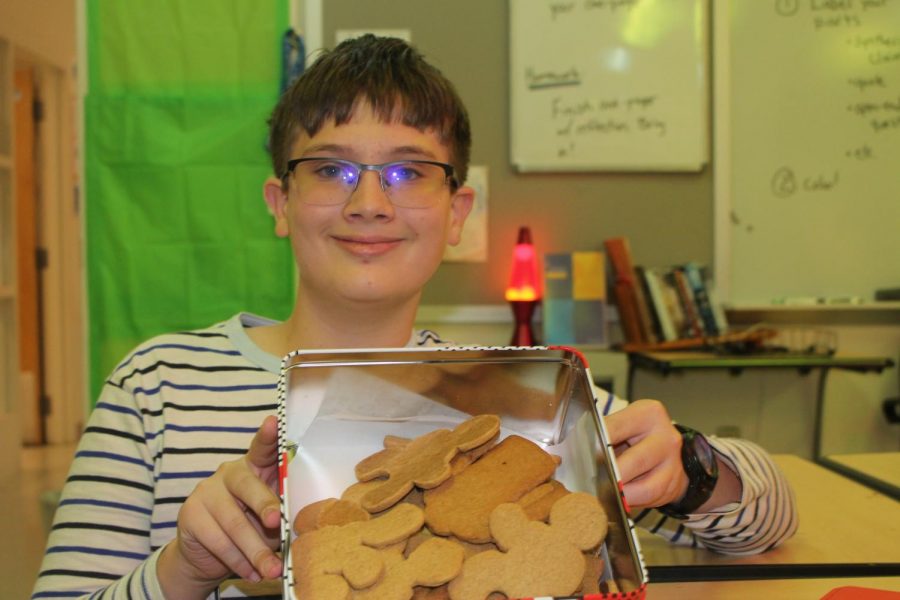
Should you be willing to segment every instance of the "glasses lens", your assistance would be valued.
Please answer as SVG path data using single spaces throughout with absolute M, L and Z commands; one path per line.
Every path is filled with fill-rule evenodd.
M 354 164 L 338 160 L 322 159 L 318 159 L 297 163 L 294 172 L 302 201 L 308 204 L 325 205 L 341 204 L 345 202 L 356 186 L 360 174 L 359 170 Z
M 428 206 L 434 204 L 447 178 L 445 171 L 440 165 L 409 161 L 389 164 L 383 167 L 383 179 L 387 193 L 393 203 L 398 206 L 409 207 L 415 207 Z

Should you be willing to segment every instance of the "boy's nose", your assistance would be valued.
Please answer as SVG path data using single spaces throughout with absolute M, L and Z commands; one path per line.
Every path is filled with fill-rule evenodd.
M 379 172 L 362 171 L 359 176 L 358 184 L 348 199 L 345 209 L 349 214 L 358 214 L 366 217 L 393 214 L 393 206 L 390 199 L 382 188 Z

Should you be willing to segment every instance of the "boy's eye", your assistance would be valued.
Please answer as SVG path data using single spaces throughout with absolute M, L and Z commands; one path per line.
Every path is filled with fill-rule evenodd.
M 421 170 L 413 163 L 398 163 L 400 164 L 393 165 L 387 170 L 386 177 L 389 183 L 401 183 L 413 181 L 422 177 Z
M 334 163 L 317 163 L 314 171 L 319 177 L 331 179 L 341 176 L 344 170 L 340 164 Z

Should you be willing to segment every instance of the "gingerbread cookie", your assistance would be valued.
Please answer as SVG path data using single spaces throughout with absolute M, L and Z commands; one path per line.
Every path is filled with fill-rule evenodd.
M 604 560 L 597 555 L 588 553 L 590 554 L 585 554 L 585 571 L 582 584 L 578 592 L 583 595 L 599 594 L 601 592 L 599 583 L 604 569 Z
M 334 498 L 327 498 L 307 505 L 301 508 L 294 517 L 292 528 L 296 535 L 300 535 L 318 529 L 318 519 L 322 512 L 338 501 Z
M 298 535 L 329 525 L 342 525 L 352 522 L 369 520 L 372 516 L 356 502 L 343 499 L 328 498 L 311 504 L 302 508 L 295 517 L 293 527 L 294 532 Z
M 438 488 L 427 490 L 425 494 L 425 515 L 427 524 L 432 531 L 440 535 L 453 535 L 468 542 L 483 543 L 491 541 L 489 517 L 494 508 L 503 503 L 514 502 L 531 490 L 549 479 L 557 466 L 549 454 L 533 443 L 519 436 L 510 435 L 477 461 Z
M 380 484 L 361 497 L 360 505 L 371 513 L 382 511 L 399 501 L 415 486 L 426 489 L 436 487 L 452 475 L 450 462 L 457 453 L 473 449 L 491 440 L 499 432 L 500 420 L 496 415 L 480 415 L 464 422 L 452 430 L 440 429 L 432 431 L 405 444 L 394 444 L 360 462 L 356 468 L 357 480 L 364 482 L 386 476 Z
M 542 484 L 530 491 L 516 501 L 524 510 L 530 520 L 546 521 L 549 517 L 551 508 L 556 501 L 562 497 L 570 493 L 563 484 L 555 480 L 551 480 L 546 483 Z
M 352 593 L 351 597 L 360 600 L 408 600 L 414 595 L 414 586 L 439 586 L 449 581 L 458 575 L 462 567 L 464 556 L 462 547 L 442 538 L 430 538 L 423 543 L 404 560 L 393 561 L 387 565 L 384 575 L 380 581 L 370 588 Z
M 467 559 L 475 554 L 489 550 L 496 550 L 497 546 L 491 542 L 487 543 L 478 544 L 465 541 L 452 536 L 441 538 L 452 542 L 458 545 L 463 549 L 465 558 Z M 424 527 L 409 539 L 406 546 L 405 553 L 407 556 L 426 541 L 436 536 L 426 527 Z
M 451 461 L 451 474 L 456 475 L 466 467 L 477 460 L 494 446 L 499 438 L 499 430 L 490 440 L 470 450 L 458 453 Z M 399 447 L 407 445 L 412 440 L 397 436 L 385 436 L 383 444 L 385 448 Z
M 294 541 L 291 547 L 293 574 L 297 596 L 306 600 L 325 600 L 349 598 L 350 588 L 361 589 L 375 584 L 381 577 L 384 571 L 384 557 L 376 550 L 403 542 L 421 528 L 424 520 L 421 509 L 412 505 L 403 503 L 373 520 L 352 522 L 342 526 L 330 525 L 303 534 Z
M 595 496 L 584 493 L 571 493 L 558 500 L 551 510 L 549 525 L 538 521 L 530 521 L 521 506 L 514 503 L 500 504 L 490 515 L 490 530 L 502 552 L 490 551 L 478 554 L 466 561 L 461 574 L 450 583 L 449 589 L 451 600 L 483 600 L 492 592 L 501 592 L 512 598 L 570 595 L 583 584 L 586 566 L 583 551 L 598 546 L 608 532 L 606 516 Z

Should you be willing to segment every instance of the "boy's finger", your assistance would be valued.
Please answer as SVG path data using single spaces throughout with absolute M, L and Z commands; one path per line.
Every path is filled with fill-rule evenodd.
M 191 549 L 186 551 L 186 555 L 198 561 L 196 565 L 202 572 L 206 563 L 213 564 L 218 563 L 242 578 L 253 581 L 261 579 L 254 566 L 238 548 L 233 545 L 230 538 L 217 521 L 207 510 L 196 512 L 192 517 L 190 525 L 185 527 L 183 535 L 194 541 L 187 544 Z M 196 550 L 196 544 L 203 548 L 202 553 Z
M 645 421 L 639 407 L 633 408 L 635 405 L 628 405 L 622 410 L 604 417 L 607 431 L 609 437 L 608 442 L 613 445 L 618 445 L 624 442 L 630 442 L 641 438 L 646 433 L 648 426 Z
M 223 533 L 210 536 L 211 551 L 223 562 L 244 578 L 254 581 L 258 580 L 260 576 L 270 578 L 280 575 L 280 561 L 250 521 L 250 517 L 233 502 L 227 502 L 219 505 L 215 515 L 216 528 Z
M 228 470 L 225 479 L 225 485 L 228 492 L 257 516 L 263 527 L 272 528 L 279 526 L 280 502 L 274 491 L 251 470 L 245 467 Z
M 252 440 L 246 456 L 248 461 L 254 466 L 260 468 L 269 467 L 277 462 L 277 421 L 275 417 L 270 415 L 263 422 L 259 429 L 254 436 Z

